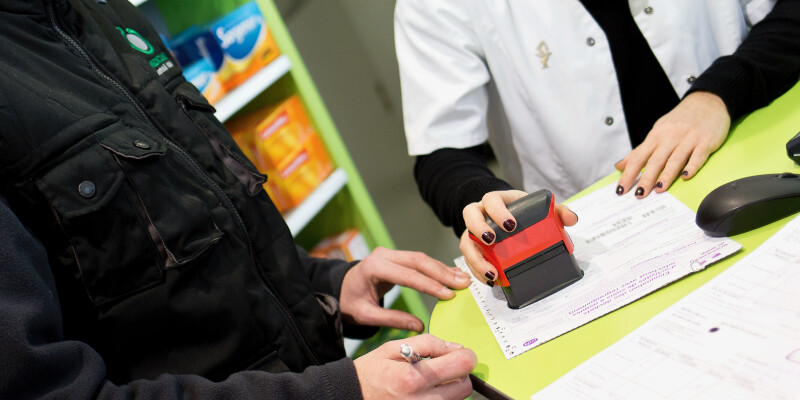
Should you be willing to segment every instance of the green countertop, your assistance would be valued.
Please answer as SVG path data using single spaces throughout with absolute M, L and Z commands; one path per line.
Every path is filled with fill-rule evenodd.
M 674 283 L 626 306 L 514 358 L 506 360 L 468 289 L 460 290 L 452 300 L 438 302 L 433 311 L 429 326 L 431 333 L 446 340 L 460 343 L 474 350 L 478 357 L 479 363 L 474 374 L 515 399 L 526 399 L 597 353 L 615 342 L 672 304 L 719 274 L 757 247 L 793 217 L 789 217 L 758 229 L 732 237 L 743 245 L 743 250 L 729 258 Z M 786 156 L 785 143 L 800 130 L 800 83 L 768 106 L 752 113 L 737 123 L 720 150 L 711 156 L 707 163 L 695 177 L 688 181 L 677 180 L 668 191 L 695 212 L 704 197 L 715 188 L 732 180 L 753 175 L 786 172 L 800 173 L 800 168 Z M 620 174 L 615 172 L 576 195 L 573 199 L 617 180 Z

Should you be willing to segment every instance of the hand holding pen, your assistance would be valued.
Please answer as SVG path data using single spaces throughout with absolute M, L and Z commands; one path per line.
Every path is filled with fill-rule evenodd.
M 472 386 L 468 375 L 477 364 L 477 358 L 473 351 L 459 344 L 446 342 L 430 334 L 423 334 L 399 341 L 390 341 L 354 361 L 360 385 L 365 399 L 415 398 L 420 397 L 435 397 L 449 399 L 464 399 L 472 393 Z

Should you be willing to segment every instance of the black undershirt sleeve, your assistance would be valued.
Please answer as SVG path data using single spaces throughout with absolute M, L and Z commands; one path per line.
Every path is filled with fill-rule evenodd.
M 720 96 L 724 102 L 733 121 L 748 113 L 765 106 L 785 92 L 798 82 L 800 71 L 800 0 L 779 0 L 769 14 L 752 28 L 748 35 L 736 51 L 731 55 L 718 58 L 694 83 L 689 92 L 698 91 L 708 91 Z
M 630 142 L 633 148 L 642 143 L 658 119 L 670 111 L 679 103 L 680 99 L 633 17 L 627 0 L 581 0 L 581 2 L 603 31 L 609 44 L 617 79 Z
M 429 204 L 440 221 L 446 226 L 452 226 L 455 234 L 459 237 L 466 228 L 462 214 L 463 208 L 470 203 L 480 201 L 484 194 L 492 191 L 512 189 L 511 185 L 500 179 L 495 177 L 488 167 L 483 154 L 483 145 L 465 149 L 445 148 L 437 150 L 428 155 L 417 156 L 414 170 L 414 176 L 423 199 Z

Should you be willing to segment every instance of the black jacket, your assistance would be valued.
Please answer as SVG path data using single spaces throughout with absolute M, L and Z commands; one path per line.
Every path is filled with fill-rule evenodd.
M 0 9 L 0 193 L 9 203 L 0 205 L 3 252 L 0 293 L 0 352 L 4 363 L 0 386 L 0 398 L 23 398 L 53 391 L 69 398 L 139 394 L 150 397 L 261 396 L 269 389 L 271 396 L 319 393 L 358 396 L 358 384 L 352 362 L 344 357 L 336 297 L 349 263 L 313 259 L 297 248 L 289 230 L 261 186 L 265 178 L 244 157 L 200 93 L 188 83 L 148 22 L 127 1 L 5 0 Z M 231 376 L 243 370 L 264 370 L 275 374 L 253 372 Z

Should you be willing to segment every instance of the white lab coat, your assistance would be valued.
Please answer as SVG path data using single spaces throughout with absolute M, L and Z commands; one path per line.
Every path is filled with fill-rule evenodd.
M 395 39 L 401 79 L 405 128 L 409 153 L 415 155 L 426 154 L 443 147 L 466 148 L 490 141 L 509 183 L 530 192 L 542 188 L 551 189 L 559 202 L 613 171 L 613 165 L 632 150 L 609 45 L 602 30 L 578 0 L 397 0 L 395 12 Z M 730 54 L 736 49 L 752 24 L 763 18 L 772 8 L 775 0 L 629 0 L 632 15 L 679 96 L 685 94 L 694 79 L 719 56 Z

